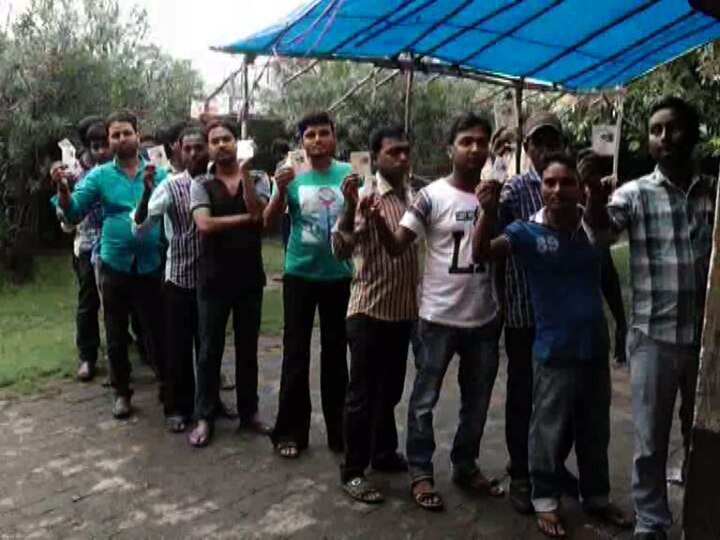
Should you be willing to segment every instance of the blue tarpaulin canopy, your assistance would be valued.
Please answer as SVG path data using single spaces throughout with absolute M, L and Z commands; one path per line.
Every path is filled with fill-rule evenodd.
M 390 66 L 405 58 L 412 58 L 415 66 L 428 71 L 464 74 L 480 74 L 509 83 L 522 80 L 572 91 L 589 91 L 622 86 L 652 69 L 690 50 L 720 37 L 720 21 L 692 8 L 685 0 L 315 0 L 271 27 L 219 49 L 226 52 L 360 61 Z

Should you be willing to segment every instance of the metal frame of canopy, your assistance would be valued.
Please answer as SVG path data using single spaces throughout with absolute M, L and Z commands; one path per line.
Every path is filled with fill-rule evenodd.
M 649 56 L 706 31 L 717 23 L 701 21 L 697 24 L 684 26 L 699 10 L 711 14 L 720 0 L 688 0 L 690 7 L 697 11 L 679 12 L 668 22 L 638 37 L 609 56 L 592 60 L 590 64 L 573 69 L 556 82 L 544 82 L 534 78 L 550 66 L 569 57 L 611 30 L 639 16 L 647 16 L 662 0 L 640 0 L 627 11 L 617 13 L 597 27 L 544 58 L 518 75 L 509 75 L 487 71 L 468 65 L 471 61 L 517 33 L 521 29 L 536 22 L 566 0 L 550 0 L 526 11 L 509 26 L 476 49 L 463 53 L 463 58 L 450 62 L 434 59 L 433 55 L 465 34 L 522 6 L 524 0 L 511 0 L 460 26 L 429 47 L 422 48 L 423 32 L 418 33 L 397 48 L 407 51 L 420 48 L 422 54 L 402 53 L 387 57 L 374 53 L 369 57 L 362 47 L 373 39 L 385 39 L 405 21 L 420 16 L 427 10 L 435 8 L 440 0 L 414 0 L 389 9 L 341 36 L 339 41 L 321 51 L 314 50 L 336 19 L 333 10 L 339 11 L 344 0 L 332 0 L 324 4 L 315 2 L 297 11 L 284 27 L 268 30 L 268 37 L 258 37 L 260 44 L 247 45 L 255 51 L 244 57 L 242 66 L 233 76 L 243 71 L 243 107 L 239 116 L 245 126 L 249 112 L 249 100 L 255 86 L 248 88 L 248 66 L 261 51 L 274 55 L 313 58 L 314 62 L 287 79 L 283 84 L 288 84 L 323 60 L 342 60 L 373 64 L 378 68 L 397 70 L 388 79 L 400 72 L 405 72 L 404 127 L 409 133 L 412 119 L 412 93 L 416 72 L 465 78 L 514 89 L 518 116 L 518 135 L 522 134 L 521 104 L 524 90 L 557 91 L 577 94 L 588 93 L 579 89 L 567 88 L 566 84 L 608 65 L 643 46 L 643 56 Z M 305 40 L 312 31 L 318 31 L 322 20 L 326 25 L 318 37 L 302 54 L 297 51 L 277 50 L 296 24 L 306 24 L 302 34 L 284 44 L 284 49 L 292 49 L 299 39 Z M 599 87 L 611 82 L 633 67 L 632 63 L 621 64 L 604 75 Z M 329 107 L 335 109 L 374 77 L 366 76 Z M 450 20 L 472 4 L 472 0 L 461 0 L 447 13 L 443 14 L 444 20 Z M 658 44 L 652 42 L 672 28 L 677 28 L 676 32 Z M 353 58 L 344 49 L 352 43 L 359 53 Z M 618 124 L 622 123 L 622 96 L 620 92 L 618 106 Z M 233 53 L 230 46 L 212 48 L 224 53 Z M 308 16 L 312 12 L 313 22 L 307 28 Z M 617 171 L 617 150 L 613 168 Z

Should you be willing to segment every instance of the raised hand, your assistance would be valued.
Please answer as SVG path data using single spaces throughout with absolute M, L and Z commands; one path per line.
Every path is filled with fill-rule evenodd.
M 350 174 L 344 178 L 341 189 L 345 202 L 356 208 L 359 200 L 359 189 L 361 178 L 356 174 Z
M 279 191 L 285 191 L 288 187 L 295 179 L 295 173 L 293 168 L 284 166 L 277 170 L 275 176 L 275 182 L 276 186 Z
M 481 207 L 485 213 L 492 214 L 496 213 L 502 185 L 498 180 L 487 180 L 479 183 L 475 191 L 476 196 Z
M 578 174 L 583 185 L 588 189 L 594 191 L 602 191 L 602 180 L 600 156 L 591 151 L 581 159 L 578 165 Z
M 154 165 L 148 164 L 145 169 L 143 177 L 144 188 L 146 192 L 150 192 L 154 189 L 155 175 L 156 169 Z

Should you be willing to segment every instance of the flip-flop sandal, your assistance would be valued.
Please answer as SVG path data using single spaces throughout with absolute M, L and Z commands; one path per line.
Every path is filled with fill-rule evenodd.
M 432 488 L 427 490 L 417 491 L 414 490 L 414 483 L 411 487 L 411 495 L 415 503 L 424 510 L 433 511 L 440 511 L 444 509 L 444 503 L 440 495 Z
M 632 518 L 631 518 L 619 507 L 613 504 L 610 504 L 601 508 L 594 508 L 586 509 L 586 512 L 604 522 L 622 529 L 628 529 L 632 527 L 634 523 Z
M 547 514 L 555 514 L 556 521 L 541 517 L 536 513 L 536 523 L 539 531 L 546 536 L 553 538 L 567 538 L 567 533 L 564 529 L 562 521 L 557 514 L 551 513 L 546 513 Z M 545 527 L 540 524 L 545 523 Z
M 352 498 L 360 502 L 368 504 L 379 504 L 383 502 L 384 498 L 382 494 L 368 482 L 364 477 L 356 477 L 343 484 L 342 488 Z
M 482 475 L 478 470 L 473 476 L 467 477 L 456 477 L 452 479 L 457 485 L 464 489 L 475 493 L 481 495 L 492 497 L 500 498 L 505 496 L 505 490 L 500 484 L 499 480 L 492 478 L 488 479 L 483 476 L 483 480 L 477 481 L 477 475 Z
M 204 427 L 198 426 L 190 433 L 188 437 L 188 441 L 191 446 L 195 448 L 203 448 L 208 446 L 210 442 L 212 435 L 212 427 L 208 426 Z
M 286 459 L 296 459 L 300 457 L 300 450 L 297 444 L 292 442 L 286 442 L 284 443 L 279 443 L 276 447 L 276 452 L 282 457 Z
M 173 433 L 177 434 L 182 433 L 186 430 L 186 424 L 184 418 L 180 416 L 171 416 L 166 418 L 165 425 L 166 425 L 166 429 L 169 433 Z

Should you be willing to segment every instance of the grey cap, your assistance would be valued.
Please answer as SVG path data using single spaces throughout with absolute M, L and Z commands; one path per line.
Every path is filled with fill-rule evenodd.
M 526 140 L 534 134 L 537 130 L 544 128 L 551 128 L 561 135 L 562 135 L 562 128 L 560 120 L 555 114 L 547 112 L 542 112 L 536 114 L 529 118 L 525 125 L 524 136 L 524 140 Z

